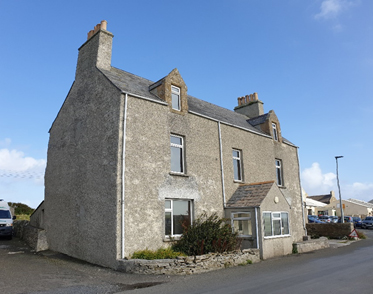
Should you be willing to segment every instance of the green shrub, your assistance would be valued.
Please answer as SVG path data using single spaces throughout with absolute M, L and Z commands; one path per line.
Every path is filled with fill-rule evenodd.
M 160 259 L 171 259 L 175 258 L 179 256 L 186 256 L 183 253 L 172 250 L 172 248 L 161 248 L 155 251 L 149 250 L 148 249 L 134 252 L 131 258 L 134 259 L 145 259 L 149 260 Z
M 183 252 L 188 255 L 200 255 L 212 252 L 225 252 L 232 251 L 238 248 L 240 244 L 237 237 L 237 233 L 233 233 L 230 225 L 226 223 L 226 220 L 218 217 L 216 213 L 208 217 L 206 213 L 204 213 L 191 224 L 183 225 L 184 230 L 181 238 L 174 243 L 172 247 L 175 251 Z

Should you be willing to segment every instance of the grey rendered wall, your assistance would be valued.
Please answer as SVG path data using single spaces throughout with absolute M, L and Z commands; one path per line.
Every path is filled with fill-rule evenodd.
M 280 188 L 282 192 L 291 204 L 290 216 L 291 220 L 292 236 L 293 242 L 301 241 L 305 233 L 303 223 L 302 204 L 299 171 L 298 151 L 296 147 L 282 143 L 274 142 L 274 146 L 275 158 L 282 160 L 283 174 L 284 187 Z
M 276 176 L 275 159 L 282 159 L 284 186 L 280 188 L 286 197 L 291 206 L 290 214 L 292 235 L 291 236 L 293 242 L 300 241 L 305 233 L 303 229 L 303 223 L 300 188 L 299 170 L 299 166 L 296 147 L 274 141 L 270 138 L 258 135 L 235 128 L 230 126 L 222 125 L 223 154 L 224 162 L 225 187 L 227 202 L 241 183 L 233 181 L 233 174 L 232 151 L 233 148 L 242 150 L 243 179 L 244 183 L 254 183 L 266 181 L 276 181 Z
M 129 96 L 128 101 L 126 139 L 125 200 L 125 255 L 130 256 L 134 251 L 148 248 L 153 250 L 163 246 L 167 246 L 170 244 L 164 241 L 164 198 L 182 198 L 194 200 L 194 211 L 197 218 L 203 211 L 216 212 L 223 217 L 223 204 L 221 184 L 218 135 L 217 123 L 191 114 L 182 115 L 170 112 L 169 107 Z M 185 141 L 186 176 L 170 174 L 170 133 L 183 136 Z
M 118 203 L 120 195 L 120 186 L 121 166 L 117 164 L 120 157 L 120 142 L 119 137 L 121 124 L 122 102 L 120 94 L 102 75 L 95 67 L 84 72 L 84 79 L 77 78 L 67 98 L 50 131 L 50 137 L 48 149 L 48 159 L 45 178 L 45 214 L 47 235 L 50 249 L 97 264 L 114 267 L 118 256 Z

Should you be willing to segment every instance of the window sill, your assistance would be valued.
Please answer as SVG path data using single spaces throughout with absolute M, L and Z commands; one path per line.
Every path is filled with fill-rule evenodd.
M 163 238 L 163 242 L 171 242 L 175 241 L 180 240 L 181 236 L 177 236 L 171 237 L 166 236 Z
M 173 176 L 188 177 L 189 177 L 189 175 L 181 173 L 173 172 L 169 172 L 170 175 Z
M 233 180 L 234 183 L 243 184 L 244 182 L 245 181 L 239 180 Z
M 270 236 L 266 236 L 264 237 L 265 241 L 267 239 L 272 239 L 283 238 L 287 238 L 292 236 L 289 234 L 286 235 L 282 235 Z

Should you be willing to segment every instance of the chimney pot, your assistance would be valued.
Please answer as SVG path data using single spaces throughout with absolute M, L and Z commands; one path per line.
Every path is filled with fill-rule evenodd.
M 257 92 L 254 92 L 253 96 L 254 94 L 254 100 L 257 101 L 258 101 L 258 96 Z
M 107 21 L 106 20 L 102 20 L 101 23 L 101 29 L 106 30 L 107 30 Z
M 94 32 L 94 30 L 92 30 L 88 32 L 87 40 L 91 38 L 93 36 Z

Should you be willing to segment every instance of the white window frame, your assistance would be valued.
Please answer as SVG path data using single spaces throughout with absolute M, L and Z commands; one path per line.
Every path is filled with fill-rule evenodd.
M 277 124 L 276 123 L 272 123 L 273 137 L 274 140 L 277 141 L 278 141 L 278 140 Z
M 277 185 L 281 187 L 284 186 L 282 163 L 282 160 L 280 159 L 275 159 L 276 173 L 276 179 Z
M 234 181 L 241 182 L 243 181 L 242 166 L 242 154 L 241 150 L 236 149 L 232 149 L 233 168 L 233 171 Z M 234 168 L 235 170 L 235 163 L 238 162 L 238 178 L 235 177 Z M 238 152 L 238 157 L 233 155 L 234 152 Z
M 249 223 L 251 227 L 251 235 L 247 235 L 241 234 L 237 236 L 242 237 L 252 237 L 252 231 L 253 231 L 252 227 L 251 216 L 251 212 L 247 211 L 239 211 L 235 212 L 231 212 L 231 225 L 233 233 L 235 228 L 234 223 L 234 221 L 249 221 Z M 235 214 L 245 214 L 250 215 L 247 217 L 234 217 Z
M 262 215 L 263 221 L 263 232 L 264 238 L 270 238 L 287 237 L 291 235 L 290 232 L 290 226 L 289 213 L 285 211 L 264 211 Z M 270 214 L 271 236 L 270 234 L 266 236 L 265 227 L 265 219 L 264 215 L 266 214 Z M 274 232 L 274 221 L 280 221 L 280 226 L 281 230 L 280 234 L 275 235 Z M 287 227 L 288 233 L 284 233 L 286 227 L 284 226 L 282 216 L 284 214 L 286 214 L 287 218 Z M 276 215 L 280 214 L 279 215 L 279 216 Z
M 171 147 L 177 148 L 181 149 L 181 163 L 180 161 L 181 166 L 180 167 L 181 171 L 173 171 L 172 168 L 172 153 L 171 156 L 171 172 L 174 173 L 185 174 L 185 160 L 184 151 L 185 153 L 184 146 L 184 137 L 172 134 L 170 136 L 170 152 L 172 152 L 171 149 Z M 181 144 L 172 143 L 171 141 L 171 137 L 180 138 L 181 140 Z
M 180 97 L 181 91 L 179 87 L 172 85 L 171 86 L 171 99 L 172 109 L 179 111 L 181 110 L 181 102 Z M 178 96 L 177 97 L 177 101 L 174 101 L 174 95 Z M 174 102 L 178 104 L 176 105 L 174 105 Z
M 164 217 L 168 211 L 169 212 L 171 213 L 170 220 L 171 218 L 171 231 L 170 229 L 171 234 L 170 235 L 166 235 L 166 231 L 164 232 L 166 238 L 180 237 L 182 234 L 173 234 L 174 228 L 174 223 L 173 219 L 174 215 L 173 216 L 174 211 L 173 210 L 174 206 L 174 202 L 179 201 L 189 202 L 190 208 L 190 222 L 192 225 L 193 221 L 193 212 L 194 208 L 193 205 L 193 201 L 190 199 L 165 199 L 165 204 L 166 202 L 166 201 L 170 201 L 170 208 L 166 208 L 166 205 L 165 208 L 165 212 Z

